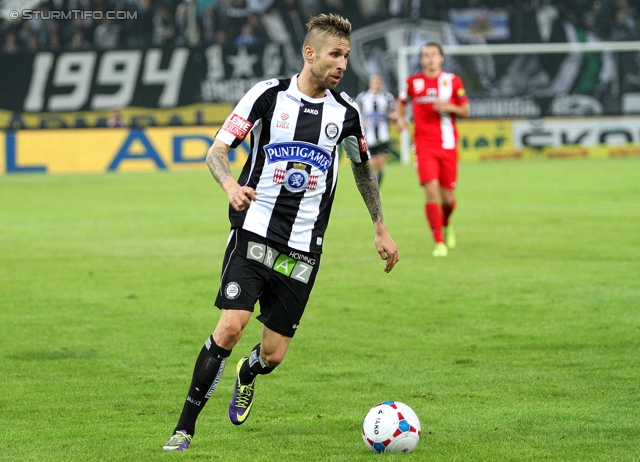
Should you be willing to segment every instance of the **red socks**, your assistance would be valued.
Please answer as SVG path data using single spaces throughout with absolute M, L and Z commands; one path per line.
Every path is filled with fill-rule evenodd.
M 425 207 L 425 211 L 427 219 L 430 225 L 433 236 L 436 243 L 444 243 L 442 231 L 443 221 L 443 217 L 438 203 L 427 203 Z
M 443 219 L 443 226 L 445 227 L 449 226 L 449 218 L 455 208 L 456 203 L 455 200 L 451 204 L 447 204 L 443 203 L 442 205 Z

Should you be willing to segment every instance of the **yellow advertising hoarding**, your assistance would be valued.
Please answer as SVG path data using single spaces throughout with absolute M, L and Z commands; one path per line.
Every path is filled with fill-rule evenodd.
M 205 156 L 219 126 L 183 126 L 161 127 L 152 126 L 143 128 L 106 128 L 23 130 L 0 132 L 0 174 L 29 173 L 74 173 L 91 172 L 177 170 L 205 168 Z M 461 161 L 480 161 L 516 159 L 605 158 L 640 156 L 640 126 L 635 119 L 626 118 L 580 119 L 562 119 L 516 120 L 459 120 L 459 152 Z M 241 167 L 248 155 L 249 143 L 246 139 L 239 147 L 229 154 L 232 167 Z
M 101 129 L 24 130 L 2 133 L 2 141 L 0 147 L 0 173 L 75 173 L 117 171 L 137 171 L 172 170 L 205 168 L 205 158 L 207 150 L 213 142 L 218 127 L 151 127 L 143 129 L 131 129 L 123 128 Z M 249 144 L 245 142 L 229 154 L 232 166 L 241 166 L 248 154 Z
M 608 158 L 640 156 L 640 139 L 639 120 L 634 117 L 587 117 L 583 118 L 559 118 L 504 120 L 459 120 L 457 123 L 459 135 L 459 155 L 461 161 L 480 161 L 514 159 L 528 159 Z

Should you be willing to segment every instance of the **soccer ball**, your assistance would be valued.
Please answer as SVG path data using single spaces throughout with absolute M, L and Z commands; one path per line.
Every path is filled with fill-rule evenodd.
M 362 437 L 367 448 L 374 453 L 390 452 L 395 453 L 407 453 L 412 451 L 416 446 L 420 438 L 421 426 L 418 418 L 414 411 L 407 405 L 398 401 L 386 401 L 373 407 L 365 416 L 362 427 Z

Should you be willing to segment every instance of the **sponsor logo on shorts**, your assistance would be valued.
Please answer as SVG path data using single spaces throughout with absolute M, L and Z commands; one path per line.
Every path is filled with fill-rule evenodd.
M 291 250 L 290 255 L 282 254 L 267 245 L 249 241 L 247 251 L 247 259 L 257 261 L 274 270 L 284 275 L 304 283 L 308 283 L 314 266 L 316 262 L 315 259 Z
M 226 285 L 225 290 L 225 297 L 231 300 L 236 299 L 240 295 L 241 291 L 240 285 L 236 282 L 230 282 Z

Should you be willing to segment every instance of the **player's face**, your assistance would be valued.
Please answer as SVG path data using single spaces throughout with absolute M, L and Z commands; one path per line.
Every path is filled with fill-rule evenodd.
M 349 40 L 331 36 L 326 36 L 322 47 L 316 51 L 315 59 L 311 68 L 311 75 L 317 87 L 324 89 L 335 89 L 342 78 L 347 66 L 347 63 L 350 52 L 350 44 Z
M 379 75 L 375 74 L 370 78 L 369 83 L 369 87 L 373 92 L 377 93 L 381 91 L 382 90 L 384 86 L 384 82 L 383 78 Z
M 424 69 L 429 73 L 437 73 L 441 71 L 444 60 L 444 56 L 441 55 L 438 47 L 434 46 L 427 46 L 422 50 L 421 55 L 421 63 Z

